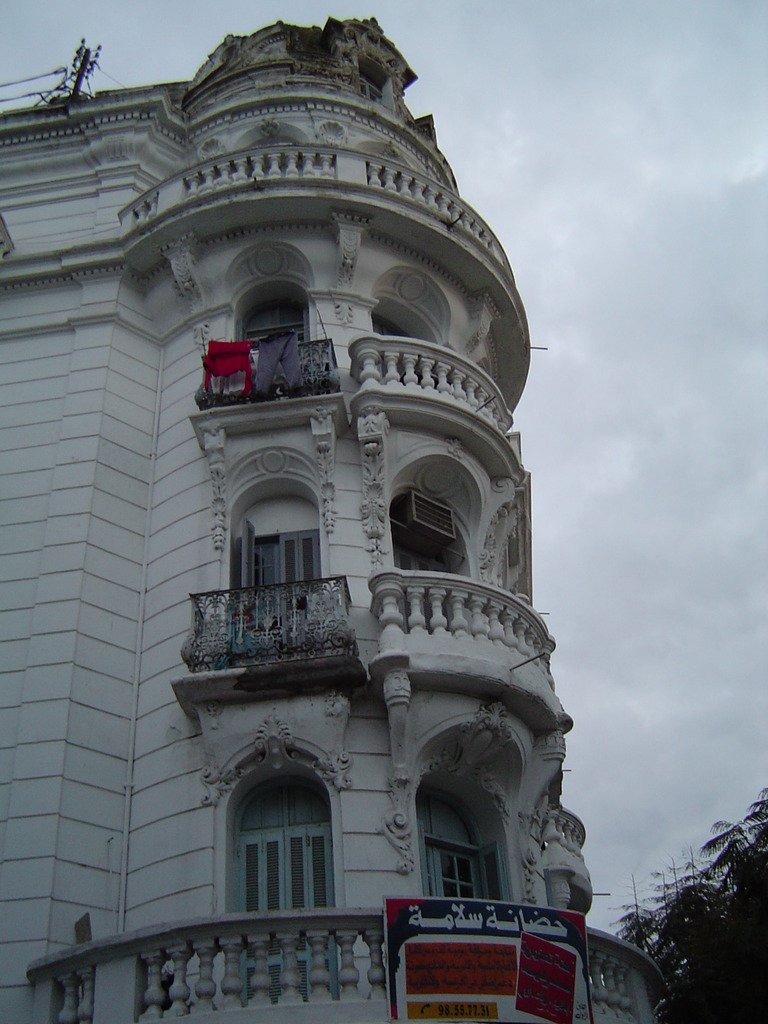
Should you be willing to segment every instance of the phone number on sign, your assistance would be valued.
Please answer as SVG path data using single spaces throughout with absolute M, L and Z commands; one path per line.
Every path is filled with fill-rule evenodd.
M 424 1020 L 498 1020 L 498 1005 L 493 1002 L 484 1003 L 466 1002 L 408 1002 L 408 1018 Z

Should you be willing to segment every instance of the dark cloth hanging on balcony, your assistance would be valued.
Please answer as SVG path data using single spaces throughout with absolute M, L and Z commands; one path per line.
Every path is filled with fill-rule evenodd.
M 257 394 L 265 395 L 273 382 L 278 365 L 281 365 L 288 389 L 293 390 L 301 386 L 302 378 L 299 357 L 297 332 L 294 330 L 271 334 L 258 341 L 258 359 L 254 383 Z
M 203 364 L 205 371 L 205 389 L 210 391 L 211 377 L 228 377 L 240 373 L 244 374 L 243 396 L 249 395 L 252 389 L 252 377 L 250 353 L 251 349 L 251 342 L 237 342 L 209 341 L 207 354 L 203 358 Z

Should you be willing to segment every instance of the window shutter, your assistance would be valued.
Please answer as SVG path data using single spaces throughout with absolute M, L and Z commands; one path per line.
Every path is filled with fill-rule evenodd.
M 283 908 L 281 897 L 281 873 L 282 863 L 281 848 L 282 844 L 276 839 L 271 839 L 266 842 L 266 910 L 278 910 Z
M 498 844 L 494 843 L 480 848 L 480 856 L 483 878 L 483 886 L 485 894 L 489 899 L 496 900 L 508 899 L 508 888 L 504 866 L 504 861 Z
M 298 566 L 297 549 L 297 534 L 287 534 L 281 536 L 282 562 L 282 582 L 289 583 L 296 582 L 298 578 L 297 573 Z
M 295 835 L 290 838 L 291 908 L 306 908 L 305 886 L 304 841 L 304 835 Z
M 328 851 L 328 844 L 324 835 L 312 835 L 311 840 L 311 860 L 313 903 L 313 907 L 326 907 L 328 903 L 327 893 Z
M 242 587 L 255 586 L 254 573 L 254 529 L 250 522 L 246 520 L 244 523 L 243 534 L 240 546 L 240 581 Z
M 246 843 L 245 848 L 245 911 L 259 911 L 259 881 L 258 877 L 259 857 L 258 843 Z

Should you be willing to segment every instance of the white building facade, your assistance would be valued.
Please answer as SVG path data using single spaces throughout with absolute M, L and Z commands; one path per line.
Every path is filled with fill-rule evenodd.
M 588 911 L 591 900 L 582 823 L 559 802 L 566 734 L 572 723 L 557 697 L 549 662 L 555 643 L 531 602 L 530 488 L 511 418 L 529 370 L 529 331 L 509 263 L 490 227 L 461 199 L 428 117 L 413 118 L 402 97 L 414 74 L 374 21 L 329 20 L 323 29 L 276 25 L 221 43 L 191 82 L 139 88 L 7 115 L 0 120 L 2 466 L 4 655 L 0 727 L 0 1019 L 17 1024 L 123 1023 L 192 1013 L 202 1020 L 386 1020 L 381 910 L 383 896 L 481 897 Z M 590 949 L 595 1019 L 650 1022 L 659 979 L 644 955 L 609 935 L 591 932 Z

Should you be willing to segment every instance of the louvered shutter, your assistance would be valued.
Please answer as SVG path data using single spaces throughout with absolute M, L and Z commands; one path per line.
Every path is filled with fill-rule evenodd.
M 259 867 L 259 842 L 250 842 L 245 845 L 244 853 L 245 857 L 244 870 L 245 874 L 244 883 L 244 890 L 245 910 L 249 912 L 255 912 L 259 910 L 259 879 L 258 875 Z
M 319 544 L 319 531 L 300 531 L 280 535 L 282 570 L 282 581 L 288 583 L 315 579 L 320 576 Z
M 249 521 L 245 520 L 242 539 L 240 543 L 240 586 L 246 587 L 257 585 L 254 576 L 254 529 L 252 525 Z

